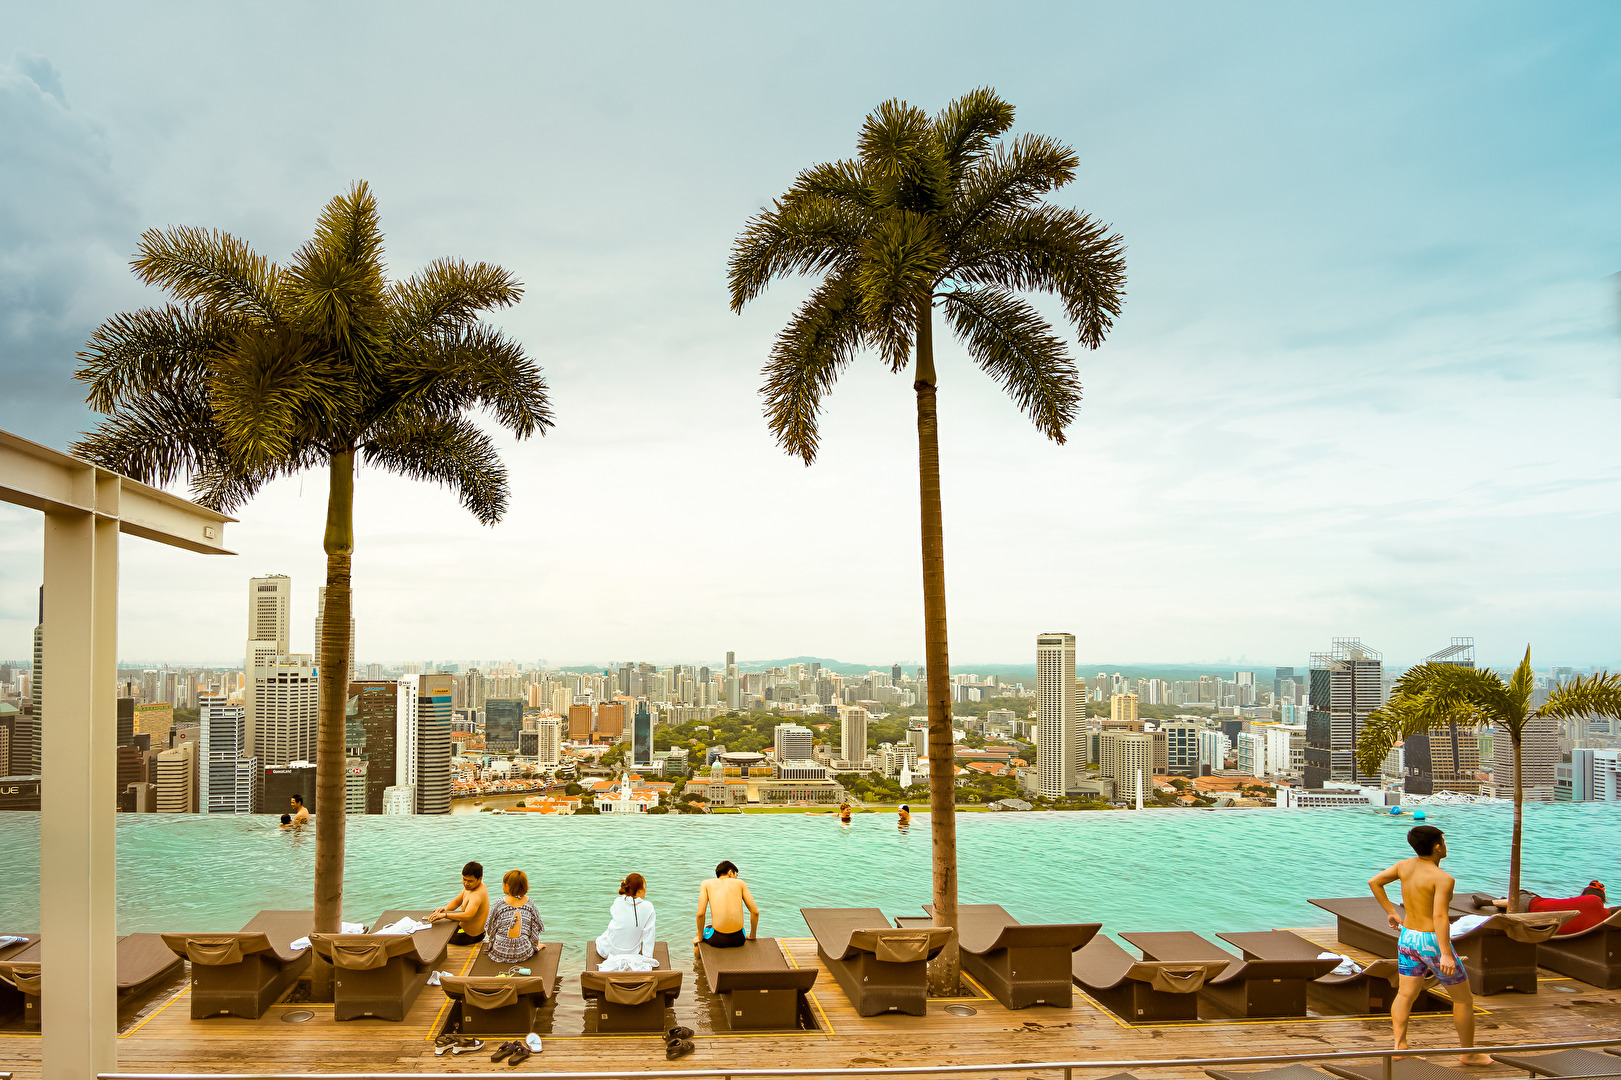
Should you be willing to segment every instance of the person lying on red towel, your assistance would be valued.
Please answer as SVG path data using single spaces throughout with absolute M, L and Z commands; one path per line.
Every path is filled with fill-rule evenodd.
M 1598 881 L 1591 881 L 1579 896 L 1567 898 L 1546 898 L 1532 892 L 1521 890 L 1521 909 L 1528 912 L 1561 911 L 1577 911 L 1577 915 L 1559 928 L 1555 935 L 1566 936 L 1588 929 L 1601 923 L 1608 915 L 1605 885 Z M 1492 900 L 1492 906 L 1506 911 L 1509 904 L 1507 898 Z

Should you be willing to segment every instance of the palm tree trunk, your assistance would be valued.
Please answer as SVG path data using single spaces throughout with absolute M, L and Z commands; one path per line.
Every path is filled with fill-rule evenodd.
M 346 788 L 346 736 L 345 713 L 348 696 L 351 619 L 351 564 L 353 548 L 353 451 L 344 451 L 331 455 L 328 513 L 323 546 L 327 557 L 326 591 L 319 648 L 319 731 L 316 757 L 317 775 L 314 886 L 314 929 L 318 932 L 339 932 L 341 925 L 345 838 Z M 317 958 L 313 971 L 315 1000 L 330 999 L 331 968 Z
M 1522 755 L 1521 730 L 1510 730 L 1513 753 L 1513 791 L 1514 803 L 1508 895 L 1508 912 L 1519 912 L 1520 890 L 1521 852 L 1523 821 Z
M 917 404 L 927 697 L 929 724 L 929 753 L 931 824 L 933 864 L 932 898 L 935 925 L 956 927 L 958 904 L 953 727 L 946 612 L 943 531 L 936 404 L 936 376 L 932 352 L 931 300 L 925 297 L 918 302 L 916 336 L 917 358 L 914 386 Z M 958 944 L 954 939 L 930 966 L 930 991 L 936 996 L 954 996 L 959 984 Z

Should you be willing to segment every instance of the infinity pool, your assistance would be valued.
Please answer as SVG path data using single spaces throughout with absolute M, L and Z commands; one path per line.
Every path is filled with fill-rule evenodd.
M 506 869 L 524 869 L 550 934 L 572 942 L 600 933 L 619 880 L 630 870 L 642 873 L 672 943 L 692 928 L 697 885 L 723 857 L 738 862 L 764 912 L 762 933 L 804 937 L 801 906 L 878 906 L 888 915 L 917 914 L 929 895 L 930 845 L 927 814 L 903 832 L 890 814 L 860 815 L 846 828 L 826 817 L 771 815 L 588 817 L 510 816 L 350 817 L 344 918 L 367 923 L 388 908 L 430 908 L 453 898 L 463 862 L 480 860 L 494 890 Z M 1026 921 L 1101 921 L 1109 932 L 1188 929 L 1209 933 L 1324 924 L 1329 920 L 1306 898 L 1363 894 L 1370 874 L 1409 853 L 1403 837 L 1414 821 L 1360 809 L 964 814 L 958 820 L 962 901 L 1001 903 Z M 235 930 L 260 910 L 309 907 L 315 837 L 278 830 L 269 816 L 118 815 L 119 932 Z M 1550 895 L 1573 895 L 1592 878 L 1621 884 L 1621 805 L 1591 803 L 1527 806 L 1525 887 Z M 1453 854 L 1446 863 L 1464 890 L 1505 890 L 1512 809 L 1506 804 L 1428 808 L 1429 822 L 1446 830 Z M 39 814 L 4 813 L 0 823 L 0 932 L 38 930 Z

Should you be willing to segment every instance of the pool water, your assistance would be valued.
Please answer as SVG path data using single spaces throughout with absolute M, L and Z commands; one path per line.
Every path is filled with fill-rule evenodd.
M 697 886 L 722 858 L 738 863 L 763 911 L 762 934 L 805 937 L 801 906 L 878 906 L 889 916 L 919 914 L 930 893 L 930 839 L 926 813 L 902 831 L 891 814 L 860 814 L 848 828 L 825 816 L 528 816 L 350 817 L 344 919 L 368 923 L 388 908 L 432 908 L 454 898 L 463 862 L 480 860 L 494 892 L 507 869 L 524 869 L 550 937 L 576 942 L 600 933 L 622 875 L 640 871 L 672 943 L 693 929 Z M 1364 894 L 1369 876 L 1409 853 L 1403 836 L 1414 820 L 1358 808 L 1297 811 L 1263 810 L 968 814 L 958 816 L 961 901 L 1000 903 L 1024 921 L 1099 921 L 1109 933 L 1187 929 L 1205 933 L 1323 925 L 1330 920 L 1305 899 Z M 117 819 L 119 932 L 235 930 L 260 910 L 310 907 L 314 833 L 278 830 L 272 817 L 125 814 Z M 1621 804 L 1585 803 L 1526 807 L 1524 887 L 1549 895 L 1575 895 L 1591 878 L 1621 885 Z M 1451 855 L 1445 864 L 1465 891 L 1505 891 L 1512 812 L 1507 804 L 1428 808 L 1429 822 L 1447 831 Z M 4 813 L 0 823 L 0 932 L 38 931 L 39 814 Z

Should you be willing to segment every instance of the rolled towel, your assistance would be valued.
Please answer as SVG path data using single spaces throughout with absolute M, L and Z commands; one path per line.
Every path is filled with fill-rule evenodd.
M 406 935 L 431 928 L 431 923 L 419 921 L 409 917 L 405 917 L 395 922 L 377 929 L 373 932 L 378 935 Z
M 1494 916 L 1479 915 L 1463 916 L 1453 922 L 1450 929 L 1450 937 L 1456 939 L 1467 934 L 1490 920 Z
M 289 947 L 295 951 L 299 951 L 310 948 L 311 942 L 309 937 L 305 936 L 291 942 Z
M 0 935 L 0 948 L 2 948 L 27 941 L 27 936 L 9 935 Z

